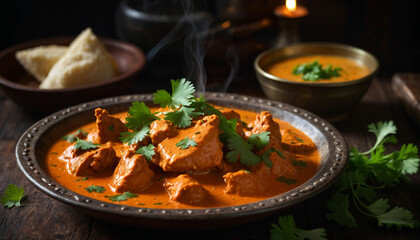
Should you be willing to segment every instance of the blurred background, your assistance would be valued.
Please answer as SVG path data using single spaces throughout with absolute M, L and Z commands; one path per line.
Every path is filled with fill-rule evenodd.
M 198 29 L 197 33 L 204 39 L 205 66 L 210 82 L 226 81 L 227 78 L 239 79 L 243 76 L 251 76 L 255 79 L 252 67 L 252 61 L 259 52 L 272 45 L 279 31 L 278 20 L 273 14 L 274 8 L 279 5 L 284 5 L 285 1 L 261 0 L 212 0 L 190 1 L 188 7 L 174 8 L 181 1 L 171 0 L 152 1 L 82 0 L 63 1 L 51 0 L 2 0 L 0 4 L 0 26 L 1 32 L 0 49 L 25 41 L 56 36 L 75 36 L 87 27 L 91 27 L 97 36 L 121 39 L 134 42 L 141 47 L 152 61 L 145 69 L 146 73 L 160 75 L 163 79 L 169 75 L 180 78 L 184 74 L 198 74 L 196 73 L 185 73 L 186 68 L 193 69 L 189 66 L 183 67 L 184 73 L 179 73 L 179 67 L 172 67 L 183 59 L 182 54 L 186 52 L 177 47 L 177 41 L 170 41 L 160 49 L 153 49 L 155 42 L 154 37 L 159 28 L 153 25 L 133 29 L 142 33 L 143 42 L 139 43 L 130 34 L 127 19 L 131 13 L 124 12 L 121 5 L 155 15 L 179 15 L 186 10 L 192 13 L 199 12 L 197 22 L 204 30 Z M 298 0 L 296 4 L 306 6 L 310 14 L 299 20 L 298 26 L 301 42 L 323 41 L 347 44 L 367 50 L 376 56 L 380 63 L 379 77 L 390 77 L 397 72 L 420 72 L 420 1 L 413 0 Z M 169 69 L 167 73 L 162 73 L 162 65 Z M 181 37 L 173 37 L 180 41 L 185 39 Z M 224 88 L 216 84 L 214 89 Z M 232 66 L 238 67 L 232 72 Z M 199 47 L 191 50 L 200 51 Z M 188 19 L 194 22 L 196 18 Z M 234 52 L 228 57 L 230 51 Z

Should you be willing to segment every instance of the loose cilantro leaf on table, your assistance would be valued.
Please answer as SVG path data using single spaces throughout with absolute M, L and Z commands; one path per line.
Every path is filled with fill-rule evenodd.
M 305 230 L 297 228 L 295 221 L 292 215 L 287 215 L 289 216 L 279 217 L 278 221 L 278 225 L 276 224 L 272 224 L 272 228 L 270 230 L 271 235 L 270 236 L 270 240 L 302 240 L 306 239 L 315 240 L 324 240 L 328 239 L 324 237 L 328 236 L 327 235 L 324 228 L 320 228 L 311 230 Z
M 99 145 L 100 147 L 100 144 L 96 144 L 90 141 L 86 141 L 81 139 L 77 139 L 76 143 L 75 144 L 74 149 L 79 149 L 79 148 L 83 150 L 96 149 Z
M 122 194 L 118 195 L 106 196 L 104 196 L 110 199 L 110 200 L 114 202 L 115 201 L 125 201 L 132 198 L 139 196 L 137 195 L 132 193 L 128 191 Z
M 155 153 L 153 144 L 149 144 L 148 146 L 143 146 L 139 148 L 136 152 L 138 154 L 140 154 L 144 156 L 146 160 L 151 161 L 152 157 Z
M 86 186 L 85 190 L 91 193 L 92 192 L 102 193 L 103 192 L 107 190 L 102 186 L 92 185 L 91 185 L 87 187 Z
M 343 70 L 342 69 L 341 67 L 337 67 L 333 68 L 330 64 L 324 69 L 323 69 L 321 64 L 319 64 L 318 60 L 316 60 L 310 63 L 306 63 L 299 65 L 298 65 L 293 69 L 292 73 L 295 75 L 299 75 L 303 74 L 302 79 L 306 81 L 316 81 L 322 79 L 329 79 L 332 77 L 337 77 L 342 75 L 338 72 Z
M 335 185 L 337 191 L 328 202 L 327 205 L 330 211 L 327 215 L 327 219 L 336 221 L 338 224 L 352 227 L 357 226 L 356 220 L 349 210 L 349 206 L 352 202 L 357 210 L 367 216 L 377 219 L 379 226 L 385 226 L 389 227 L 394 226 L 398 228 L 405 227 L 414 228 L 420 226 L 418 221 L 414 220 L 411 212 L 403 208 L 396 206 L 391 209 L 388 199 L 379 199 L 375 200 L 376 196 L 375 190 L 394 186 L 402 181 L 408 181 L 407 174 L 414 174 L 418 172 L 419 165 L 418 148 L 412 144 L 403 144 L 400 150 L 389 154 L 385 154 L 385 143 L 396 143 L 396 139 L 394 135 L 398 129 L 391 120 L 390 122 L 379 122 L 368 126 L 369 132 L 374 133 L 377 139 L 373 147 L 369 150 L 365 152 L 361 152 L 355 148 L 351 148 L 349 162 L 345 171 Z
M 188 139 L 190 138 L 186 137 L 175 145 L 178 147 L 179 147 L 184 150 L 190 147 L 194 147 L 197 146 L 197 142 L 193 139 Z
M 80 129 L 78 129 L 75 133 L 67 135 L 63 137 L 63 140 L 67 140 L 69 143 L 73 143 L 73 142 L 77 141 L 77 139 L 81 137 L 83 138 L 87 136 L 87 132 L 84 131 Z
M 17 207 L 21 206 L 21 201 L 24 196 L 24 189 L 17 186 L 13 184 L 9 184 L 3 195 L 1 197 L 1 204 L 5 207 L 11 208 L 13 207 Z

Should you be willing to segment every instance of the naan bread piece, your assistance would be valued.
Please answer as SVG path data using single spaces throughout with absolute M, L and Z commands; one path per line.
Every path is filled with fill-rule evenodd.
M 117 75 L 118 71 L 118 67 L 114 59 L 108 52 L 105 47 L 100 41 L 92 32 L 90 28 L 88 28 L 81 33 L 70 45 L 66 53 L 53 67 L 46 78 L 39 87 L 42 89 L 58 89 L 83 86 L 108 80 Z
M 52 45 L 45 46 L 41 46 L 23 50 L 16 52 L 15 56 L 18 61 L 24 68 L 27 72 L 36 78 L 39 82 L 43 82 L 48 75 L 51 69 L 62 56 L 64 56 L 68 48 L 66 46 Z

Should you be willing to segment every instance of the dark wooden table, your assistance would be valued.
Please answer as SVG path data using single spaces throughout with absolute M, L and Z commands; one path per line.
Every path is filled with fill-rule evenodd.
M 178 231 L 122 226 L 95 219 L 45 195 L 28 182 L 17 166 L 15 156 L 15 145 L 22 133 L 30 126 L 43 116 L 28 113 L 0 94 L 0 190 L 2 194 L 10 182 L 24 188 L 26 196 L 22 203 L 22 207 L 8 209 L 0 206 L 0 239 L 116 239 L 125 238 L 150 239 L 269 239 L 271 224 L 276 223 L 279 216 L 290 214 L 294 215 L 298 228 L 309 229 L 322 227 L 326 228 L 328 239 L 420 239 L 420 230 L 404 229 L 400 231 L 393 229 L 379 228 L 376 221 L 356 214 L 359 226 L 354 228 L 342 227 L 326 219 L 325 215 L 327 211 L 326 202 L 331 197 L 331 190 L 326 191 L 311 199 L 273 216 L 249 224 L 222 229 Z M 398 128 L 397 137 L 399 141 L 398 145 L 390 150 L 395 150 L 405 143 L 413 143 L 420 146 L 420 134 L 414 123 L 410 121 L 398 98 L 392 89 L 390 83 L 390 79 L 375 79 L 366 96 L 345 121 L 333 125 L 343 134 L 349 145 L 365 151 L 373 144 L 375 137 L 367 132 L 367 124 L 382 120 L 393 120 Z M 380 192 L 381 197 L 389 198 L 392 205 L 400 205 L 410 210 L 418 221 L 420 218 L 420 174 L 410 176 L 412 184 L 402 184 L 395 188 Z M 257 83 L 244 86 L 239 83 L 235 84 L 228 91 L 259 96 L 263 95 Z

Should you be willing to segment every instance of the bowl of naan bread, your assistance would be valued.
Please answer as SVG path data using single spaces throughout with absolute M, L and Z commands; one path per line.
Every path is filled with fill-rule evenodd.
M 137 78 L 146 61 L 145 56 L 141 49 L 129 43 L 117 40 L 97 37 L 89 27 L 75 37 L 59 37 L 35 40 L 19 44 L 0 51 L 0 88 L 5 96 L 24 108 L 32 112 L 51 112 L 75 104 L 105 97 L 115 96 L 124 93 Z

